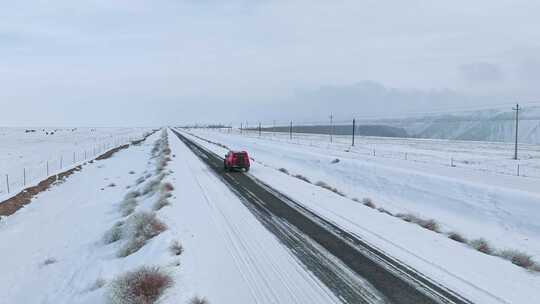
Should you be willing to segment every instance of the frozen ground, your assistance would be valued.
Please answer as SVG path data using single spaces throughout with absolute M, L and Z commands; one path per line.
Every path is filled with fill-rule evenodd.
M 229 189 L 174 136 L 169 136 L 172 158 L 165 171 L 169 173 L 162 182 L 170 182 L 175 186 L 169 204 L 156 212 L 158 218 L 168 226 L 167 230 L 153 238 L 141 249 L 123 259 L 117 256 L 118 250 L 127 243 L 123 239 L 108 245 L 103 242 L 103 236 L 116 222 L 127 219 L 119 212 L 119 204 L 128 190 L 144 191 L 159 176 L 155 170 L 158 159 L 151 157 L 150 151 L 160 131 L 141 145 L 122 150 L 109 159 L 88 164 L 64 182 L 39 195 L 27 206 L 0 222 L 0 303 L 106 303 L 111 281 L 120 274 L 142 265 L 157 265 L 173 276 L 175 283 L 162 298 L 159 303 L 186 303 L 195 295 L 205 296 L 211 303 L 339 303 L 338 299 L 319 281 L 302 267 L 300 262 L 269 232 L 264 228 Z M 138 196 L 135 212 L 150 211 L 159 196 L 155 191 Z M 174 241 L 180 241 L 185 251 L 179 256 L 172 255 L 169 247 Z M 99 280 L 103 280 L 104 286 L 95 285 Z
M 7 194 L 6 175 L 9 175 L 10 189 L 12 193 L 22 188 L 26 176 L 26 185 L 45 179 L 47 172 L 47 161 L 50 174 L 71 166 L 85 159 L 85 154 L 88 159 L 108 148 L 119 145 L 128 141 L 132 138 L 137 139 L 141 137 L 143 133 L 150 130 L 149 128 L 7 128 L 0 128 L 0 199 Z M 35 132 L 24 132 L 27 130 L 35 130 Z
M 392 212 L 410 212 L 433 218 L 441 223 L 443 231 L 457 231 L 469 238 L 485 237 L 499 249 L 514 248 L 529 252 L 539 261 L 540 255 L 540 190 L 538 186 L 538 179 L 500 174 L 459 167 L 455 168 L 429 163 L 413 162 L 402 159 L 381 158 L 348 152 L 338 149 L 263 139 L 205 130 L 191 130 L 199 136 L 225 145 L 232 149 L 248 150 L 255 161 L 251 173 L 319 214 L 382 248 L 386 251 L 448 286 L 460 291 L 479 303 L 526 303 L 536 293 L 535 288 L 540 282 L 538 275 L 518 267 L 500 258 L 479 253 L 461 244 L 450 240 L 443 234 L 437 234 L 368 208 L 350 199 L 356 197 L 371 197 L 376 204 Z M 279 172 L 278 168 L 285 168 L 292 174 L 302 174 L 314 182 L 323 181 L 343 191 L 348 197 L 343 197 Z M 219 154 L 224 154 L 227 149 L 192 137 L 200 143 Z

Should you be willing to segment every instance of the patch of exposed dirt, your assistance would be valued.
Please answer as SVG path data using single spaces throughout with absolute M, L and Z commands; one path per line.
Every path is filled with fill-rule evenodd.
M 102 160 L 107 159 L 111 157 L 117 152 L 124 149 L 128 148 L 130 146 L 129 144 L 125 144 L 125 145 L 120 146 L 112 149 L 102 154 L 95 159 L 96 160 Z
M 51 185 L 56 184 L 64 181 L 68 177 L 76 172 L 81 170 L 82 166 L 80 165 L 76 167 L 56 175 L 50 177 L 40 182 L 38 185 L 24 189 L 16 195 L 8 199 L 0 204 L 0 216 L 8 216 L 14 213 L 21 208 L 26 205 L 30 203 L 33 197 L 38 194 L 49 189 Z

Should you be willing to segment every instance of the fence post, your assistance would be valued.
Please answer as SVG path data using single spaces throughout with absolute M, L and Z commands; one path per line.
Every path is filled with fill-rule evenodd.
M 405 160 L 409 159 L 408 158 L 408 155 L 406 151 L 405 153 Z
M 49 175 L 49 164 L 47 159 L 46 164 L 46 177 L 50 176 Z
M 374 148 L 373 151 L 373 156 L 376 156 L 376 153 Z
M 455 167 L 453 157 L 451 157 L 451 167 Z
M 6 180 L 7 192 L 9 195 L 10 191 L 9 182 L 9 177 L 7 173 L 6 175 Z
M 355 119 L 353 119 L 352 130 L 352 146 L 356 145 L 355 144 Z
M 63 156 L 60 156 L 60 169 L 62 169 L 63 165 Z
M 73 163 L 76 163 L 76 152 L 73 152 Z
M 24 167 L 23 168 L 23 188 L 26 184 L 26 171 Z
M 521 165 L 517 164 L 517 176 L 520 176 L 520 166 Z
M 259 122 L 258 130 L 259 132 L 259 137 L 261 137 L 261 123 Z

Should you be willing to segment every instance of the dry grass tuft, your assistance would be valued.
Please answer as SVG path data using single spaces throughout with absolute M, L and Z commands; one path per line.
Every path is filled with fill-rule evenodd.
M 493 255 L 494 251 L 490 244 L 485 239 L 481 238 L 477 239 L 475 239 L 471 241 L 470 241 L 469 245 L 476 250 L 486 254 Z
M 306 177 L 300 174 L 296 174 L 292 176 L 294 177 L 308 183 L 311 183 L 311 181 Z
M 345 196 L 346 195 L 337 189 L 338 188 L 333 187 L 322 181 L 317 181 L 315 185 L 333 192 L 341 196 Z
M 158 179 L 157 179 L 149 181 L 143 188 L 142 191 L 142 195 L 144 195 L 155 192 L 159 186 L 160 182 L 160 180 Z
M 122 227 L 124 223 L 120 221 L 116 223 L 113 227 L 106 232 L 105 233 L 103 237 L 103 242 L 106 244 L 110 244 L 115 242 L 121 239 L 122 237 Z
M 46 266 L 57 263 L 58 262 L 57 259 L 53 258 L 54 257 L 50 257 L 46 259 L 41 263 L 42 266 Z
M 393 216 L 393 214 L 387 210 L 381 207 L 377 208 L 378 211 L 382 213 L 384 213 L 388 215 Z
M 460 234 L 456 232 L 450 232 L 447 237 L 455 241 L 462 243 L 467 243 L 468 241 L 467 239 Z
M 399 213 L 395 216 L 407 222 L 414 223 L 426 229 L 439 233 L 440 231 L 440 225 L 435 220 L 431 219 L 424 219 L 416 215 L 408 213 Z
M 169 249 L 172 254 L 176 256 L 178 256 L 182 254 L 184 250 L 182 245 L 181 245 L 179 241 L 175 241 L 170 245 Z
M 533 260 L 531 256 L 523 252 L 516 250 L 504 250 L 497 254 L 497 255 L 505 259 L 510 261 L 514 264 L 521 267 L 529 269 L 532 269 L 535 264 L 536 264 L 534 260 Z
M 287 169 L 283 168 L 279 168 L 278 171 L 283 172 L 281 173 L 289 174 L 289 171 Z
M 100 289 L 106 285 L 106 281 L 104 279 L 100 278 L 99 277 L 96 281 L 87 288 L 87 292 L 92 292 L 96 290 Z
M 161 187 L 161 191 L 164 192 L 170 192 L 174 190 L 174 188 L 172 184 L 168 182 L 164 183 L 163 183 Z
M 433 219 L 421 219 L 417 224 L 424 228 L 435 232 L 440 233 L 440 225 Z
M 207 298 L 201 297 L 203 298 L 196 296 L 194 297 L 190 300 L 189 304 L 209 304 L 209 301 L 205 299 Z
M 152 208 L 154 211 L 158 211 L 158 210 L 162 209 L 162 208 L 170 205 L 170 203 L 165 196 L 160 196 L 157 201 L 156 201 L 152 207 Z
M 363 198 L 362 201 L 362 203 L 366 206 L 370 208 L 376 208 L 376 207 L 371 198 Z
M 157 267 L 142 267 L 132 271 L 128 272 L 120 276 L 111 282 L 108 295 L 108 304 L 151 304 L 156 302 L 166 289 L 172 286 L 173 280 L 171 276 Z
M 139 191 L 135 190 L 134 191 L 130 191 L 126 194 L 124 198 L 127 199 L 131 199 L 139 197 L 141 195 Z
M 139 212 L 132 215 L 127 219 L 125 224 L 123 225 L 122 236 L 128 239 L 127 243 L 121 248 L 117 254 L 118 257 L 125 257 L 134 253 L 144 246 L 146 242 L 167 229 L 167 226 L 156 217 L 155 213 L 145 212 Z

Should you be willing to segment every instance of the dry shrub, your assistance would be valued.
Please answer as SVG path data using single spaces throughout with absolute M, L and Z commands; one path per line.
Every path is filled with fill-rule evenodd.
M 333 164 L 335 164 L 340 162 L 340 159 L 337 158 L 333 160 L 330 162 Z
M 141 184 L 146 180 L 145 177 L 140 177 L 134 182 L 138 185 Z
M 120 276 L 111 282 L 108 295 L 108 304 L 151 304 L 156 302 L 166 289 L 172 286 L 173 280 L 171 276 L 157 267 L 144 267 L 128 272 Z
M 170 203 L 165 196 L 160 196 L 157 201 L 156 201 L 152 207 L 153 210 L 156 211 L 157 211 L 161 209 L 166 206 L 169 206 L 170 204 Z
M 155 213 L 145 212 L 139 212 L 130 216 L 124 225 L 123 224 L 122 236 L 127 238 L 128 242 L 121 248 L 117 255 L 120 257 L 125 257 L 137 251 L 144 246 L 147 241 L 156 236 L 167 229 L 167 226 L 156 217 Z
M 108 183 L 108 187 L 116 187 L 116 184 L 114 183 L 110 183 L 109 185 Z
M 378 211 L 382 213 L 389 214 L 387 215 L 393 216 L 393 214 L 387 210 L 381 207 L 377 208 Z
M 420 220 L 417 224 L 426 229 L 436 232 L 440 232 L 440 225 L 435 220 L 431 219 L 420 219 Z
M 530 269 L 536 264 L 530 255 L 527 254 L 523 252 L 516 250 L 504 250 L 497 254 L 499 255 L 499 256 L 510 261 L 514 264 L 521 267 L 525 268 Z
M 160 183 L 160 180 L 158 179 L 154 180 L 152 180 L 147 183 L 143 188 L 142 191 L 143 196 L 152 192 L 155 192 Z
M 333 192 L 341 196 L 345 196 L 346 195 L 337 189 L 338 188 L 333 187 L 322 181 L 317 181 L 315 185 Z
M 127 198 L 129 199 L 125 199 L 120 203 L 119 208 L 119 209 L 123 216 L 127 216 L 133 213 L 134 212 L 137 205 L 137 201 L 133 198 Z
M 400 218 L 405 221 L 408 222 L 416 223 L 419 219 L 417 216 L 409 213 L 400 213 L 396 214 L 396 217 Z
M 119 249 L 117 253 L 117 257 L 122 258 L 126 257 L 136 252 L 142 248 L 146 244 L 146 240 L 143 239 L 145 238 L 140 237 L 138 238 L 130 239 Z
M 294 177 L 308 183 L 311 183 L 311 181 L 306 177 L 300 174 L 296 174 L 292 176 Z
M 350 199 L 355 202 L 361 202 L 360 199 L 359 199 L 355 197 L 355 198 Z
M 42 266 L 46 266 L 57 263 L 57 259 L 53 258 L 54 257 L 50 257 L 46 259 L 41 263 Z
M 289 174 L 288 170 L 284 168 L 280 168 L 277 170 L 283 173 L 288 174 Z
M 366 206 L 370 208 L 376 208 L 376 207 L 371 198 L 363 198 L 362 201 L 362 203 Z
M 121 239 L 122 237 L 122 228 L 123 222 L 117 222 L 112 228 L 105 232 L 105 233 L 103 237 L 103 242 L 106 244 L 110 244 L 115 242 Z
M 182 254 L 184 250 L 182 245 L 181 245 L 179 241 L 175 241 L 170 245 L 169 249 L 172 254 L 176 256 L 178 256 Z
M 455 241 L 462 243 L 466 243 L 468 242 L 467 239 L 460 234 L 456 232 L 450 232 L 447 237 Z
M 139 191 L 135 190 L 134 191 L 130 191 L 126 194 L 124 198 L 127 199 L 136 198 L 140 196 L 141 195 Z
M 101 288 L 105 286 L 106 285 L 106 281 L 104 279 L 100 278 L 97 278 L 95 282 L 90 285 L 87 289 L 88 292 L 92 292 Z
M 190 300 L 189 304 L 209 304 L 209 301 L 205 299 L 207 298 L 201 297 L 196 296 L 194 297 Z
M 161 191 L 164 192 L 170 192 L 174 190 L 174 188 L 172 184 L 168 182 L 164 183 L 163 183 L 161 187 Z
M 166 193 L 163 193 L 162 192 L 161 197 L 165 198 L 169 198 L 173 196 L 170 192 Z
M 424 219 L 416 215 L 408 213 L 404 214 L 405 213 L 399 213 L 395 216 L 407 222 L 414 223 L 426 229 L 436 232 L 440 232 L 440 228 L 439 223 L 432 219 Z
M 135 171 L 131 170 L 127 173 L 129 173 L 131 175 L 135 174 Z
M 494 250 L 493 249 L 489 243 L 484 239 L 482 238 L 478 238 L 480 239 L 475 239 L 470 242 L 470 246 L 476 250 L 486 254 L 492 255 Z

